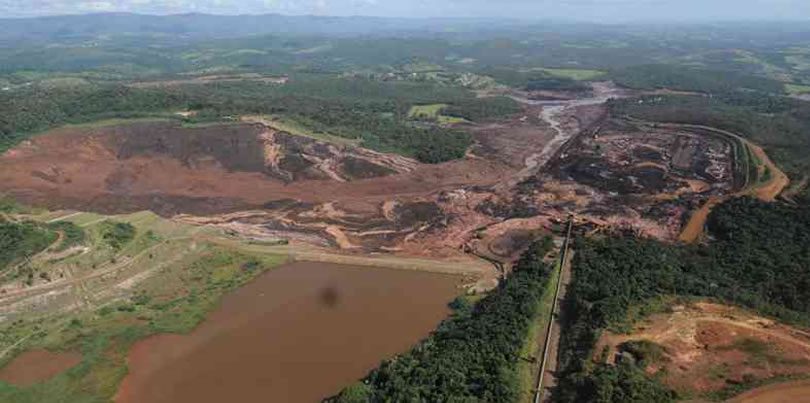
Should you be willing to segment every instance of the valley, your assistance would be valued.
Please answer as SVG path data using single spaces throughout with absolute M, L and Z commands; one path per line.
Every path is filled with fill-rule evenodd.
M 93 16 L 53 17 L 49 25 L 30 18 L 31 28 L 6 19 L 0 33 L 0 401 L 94 403 L 265 401 L 350 403 L 462 401 L 477 402 L 629 403 L 802 400 L 810 368 L 810 188 L 810 106 L 801 93 L 810 83 L 804 61 L 810 32 L 802 24 L 627 26 L 464 19 L 413 20 L 357 17 L 168 15 L 160 16 L 108 15 L 109 24 L 96 24 Z

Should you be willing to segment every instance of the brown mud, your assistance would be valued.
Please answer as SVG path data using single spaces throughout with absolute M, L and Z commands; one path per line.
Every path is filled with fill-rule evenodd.
M 51 352 L 44 350 L 31 350 L 23 353 L 18 356 L 0 370 L 0 380 L 13 385 L 23 387 L 30 386 L 36 383 L 43 382 L 79 364 L 82 358 L 81 354 L 69 352 Z
M 129 374 L 122 385 L 116 400 L 120 403 L 194 402 L 198 403 L 232 401 L 245 402 L 314 402 L 339 392 L 343 387 L 363 377 L 383 360 L 404 352 L 427 335 L 449 312 L 447 305 L 460 291 L 458 277 L 420 272 L 360 268 L 319 263 L 295 263 L 273 270 L 224 298 L 222 305 L 189 335 L 159 335 L 137 343 L 128 355 Z
M 730 167 L 730 149 L 718 138 L 678 129 L 644 127 L 609 115 L 604 103 L 608 98 L 627 95 L 608 83 L 596 83 L 587 98 L 538 101 L 511 95 L 524 104 L 522 113 L 500 121 L 459 124 L 473 136 L 474 143 L 464 158 L 436 165 L 421 164 L 409 158 L 375 152 L 352 145 L 293 135 L 276 129 L 261 119 L 245 119 L 244 123 L 188 128 L 175 123 L 136 123 L 111 127 L 58 129 L 28 141 L 0 156 L 0 191 L 32 206 L 108 213 L 124 213 L 147 210 L 188 223 L 217 226 L 232 235 L 260 242 L 288 240 L 359 254 L 377 252 L 449 260 L 468 253 L 508 265 L 536 233 L 565 220 L 572 213 L 598 228 L 627 231 L 664 240 L 677 240 L 687 211 L 713 197 L 731 193 L 736 179 Z

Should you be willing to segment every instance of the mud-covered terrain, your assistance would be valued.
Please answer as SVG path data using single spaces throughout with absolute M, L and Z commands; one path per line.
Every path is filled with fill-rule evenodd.
M 0 191 L 27 203 L 53 208 L 115 213 L 149 210 L 187 223 L 216 225 L 235 235 L 258 241 L 286 240 L 357 252 L 382 252 L 441 258 L 470 253 L 494 262 L 510 262 L 541 228 L 548 228 L 575 213 L 580 221 L 599 228 L 619 228 L 662 239 L 676 239 L 686 212 L 712 195 L 729 193 L 737 187 L 732 146 L 727 140 L 698 133 L 643 125 L 608 115 L 605 100 L 625 95 L 609 83 L 594 83 L 593 92 L 576 99 L 531 100 L 516 92 L 512 97 L 524 103 L 523 112 L 507 119 L 480 124 L 464 123 L 459 127 L 472 133 L 475 141 L 463 159 L 436 165 L 422 164 L 409 158 L 295 135 L 273 128 L 270 121 L 185 128 L 178 123 L 154 122 L 110 126 L 62 128 L 34 138 L 5 153 L 0 160 Z

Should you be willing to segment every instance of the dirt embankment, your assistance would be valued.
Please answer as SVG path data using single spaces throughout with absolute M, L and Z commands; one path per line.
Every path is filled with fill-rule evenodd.
M 770 385 L 747 392 L 730 400 L 729 403 L 804 403 L 810 401 L 810 380 L 801 380 L 799 381 L 781 383 Z
M 751 383 L 778 377 L 806 374 L 810 369 L 810 333 L 778 323 L 737 308 L 709 303 L 696 303 L 691 305 L 675 307 L 671 313 L 653 315 L 637 325 L 634 331 L 628 334 L 606 333 L 597 344 L 596 353 L 608 351 L 607 361 L 612 362 L 624 358 L 625 343 L 633 341 L 644 341 L 652 343 L 660 348 L 660 356 L 646 359 L 647 373 L 659 374 L 665 384 L 680 392 L 700 395 L 721 390 L 731 385 Z

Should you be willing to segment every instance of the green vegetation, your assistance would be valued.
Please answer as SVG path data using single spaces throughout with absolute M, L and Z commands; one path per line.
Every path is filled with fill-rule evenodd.
M 725 92 L 730 90 L 745 89 L 755 90 L 770 93 L 784 93 L 784 84 L 778 81 L 766 78 L 741 74 L 733 72 L 708 70 L 669 65 L 641 65 L 615 71 L 611 74 L 611 78 L 619 85 L 630 88 L 639 89 L 666 89 L 707 93 Z
M 363 146 L 380 151 L 400 153 L 430 163 L 446 161 L 463 156 L 471 141 L 469 135 L 460 131 L 438 127 L 416 127 L 409 122 L 408 112 L 413 104 L 446 102 L 461 105 L 479 116 L 488 118 L 504 112 L 503 101 L 495 103 L 475 100 L 473 95 L 462 89 L 407 82 L 384 83 L 363 79 L 324 78 L 304 75 L 286 85 L 244 82 L 232 82 L 201 85 L 189 85 L 158 89 L 142 89 L 113 85 L 91 85 L 78 87 L 50 89 L 37 86 L 16 92 L 14 97 L 0 97 L 0 152 L 5 150 L 31 135 L 56 126 L 122 118 L 179 118 L 172 111 L 191 110 L 197 114 L 185 120 L 189 123 L 202 123 L 216 121 L 231 121 L 237 115 L 278 115 L 295 122 L 305 131 L 323 133 L 360 142 Z
M 337 144 L 356 146 L 361 142 L 356 139 L 350 139 L 334 135 L 327 132 L 317 132 L 291 119 L 280 116 L 263 116 L 259 118 L 270 126 L 278 130 L 287 132 L 299 136 L 306 137 L 321 141 Z
M 628 353 L 638 360 L 638 366 L 644 368 L 650 365 L 658 363 L 662 361 L 666 352 L 662 346 L 654 342 L 647 340 L 636 340 L 623 343 L 619 347 L 619 351 Z
M 641 366 L 624 364 L 617 367 L 591 363 L 592 349 L 602 330 L 608 328 L 619 330 L 628 329 L 631 308 L 664 295 L 708 297 L 748 307 L 791 323 L 810 324 L 810 273 L 806 270 L 810 262 L 810 207 L 768 204 L 749 199 L 737 199 L 720 206 L 710 215 L 709 230 L 716 239 L 710 246 L 692 247 L 678 247 L 647 240 L 612 238 L 581 240 L 576 245 L 575 276 L 569 290 L 566 305 L 568 321 L 564 325 L 560 359 L 564 374 L 557 398 L 564 402 L 584 401 L 627 402 L 670 401 L 675 396 L 656 383 L 654 379 L 646 378 Z
M 588 77 L 590 72 L 586 70 L 562 70 L 544 69 L 522 70 L 511 69 L 503 67 L 484 69 L 481 74 L 486 74 L 491 76 L 497 81 L 503 84 L 520 89 L 531 91 L 541 90 L 586 91 L 591 87 L 579 81 Z
M 497 289 L 474 305 L 457 304 L 454 316 L 441 324 L 434 334 L 408 353 L 385 362 L 362 382 L 344 390 L 335 400 L 339 402 L 397 401 L 515 401 L 520 394 L 521 381 L 518 368 L 522 350 L 539 308 L 539 302 L 548 286 L 552 268 L 541 261 L 548 251 L 548 243 L 536 242 L 521 258 L 514 273 Z
M 599 70 L 585 69 L 548 68 L 542 68 L 541 70 L 552 75 L 553 76 L 575 80 L 582 81 L 598 79 L 605 75 L 605 72 Z
M 1 333 L 34 334 L 34 338 L 28 343 L 64 350 L 81 351 L 83 358 L 79 365 L 47 381 L 23 388 L 0 382 L 0 400 L 11 402 L 108 402 L 116 392 L 120 382 L 126 374 L 126 357 L 131 346 L 138 340 L 156 333 L 183 333 L 191 331 L 217 303 L 221 296 L 247 282 L 268 268 L 280 263 L 281 259 L 276 258 L 259 260 L 256 270 L 242 270 L 244 264 L 258 260 L 252 257 L 224 250 L 210 248 L 189 264 L 184 282 L 188 290 L 173 295 L 153 293 L 144 290 L 136 292 L 130 300 L 73 317 L 60 319 L 54 323 L 45 323 L 39 320 L 21 320 Z
M 539 340 L 544 340 L 544 336 L 555 301 L 556 286 L 562 271 L 561 263 L 558 259 L 555 263 L 556 267 L 551 273 L 542 297 L 537 302 L 538 306 L 534 321 L 525 340 L 519 356 L 529 358 L 528 360 L 521 360 L 518 364 L 518 374 L 520 381 L 519 395 L 517 400 L 522 402 L 529 401 L 533 398 L 533 391 L 536 387 L 537 375 L 539 368 L 543 345 Z M 547 242 L 541 250 L 551 250 L 554 246 L 552 237 L 546 237 L 543 242 Z
M 78 123 L 115 118 L 136 118 L 162 114 L 183 103 L 181 96 L 156 90 L 140 90 L 119 86 L 98 86 L 94 85 L 68 88 L 46 88 L 34 86 L 15 92 L 14 96 L 0 96 L 0 151 L 4 151 L 32 134 L 54 127 L 70 123 Z
M 61 235 L 61 242 L 56 248 L 56 252 L 66 250 L 74 246 L 80 245 L 86 241 L 86 235 L 83 229 L 74 223 L 65 221 L 61 221 L 47 225 L 51 230 L 55 231 Z
M 5 269 L 10 265 L 31 257 L 36 254 L 44 250 L 49 246 L 56 241 L 57 237 L 56 233 L 37 223 L 31 222 L 13 222 L 0 220 L 0 269 Z
M 136 229 L 131 223 L 106 221 L 102 226 L 102 238 L 109 246 L 116 250 L 120 250 L 121 249 L 135 238 Z
M 82 363 L 46 381 L 27 387 L 19 387 L 0 382 L 0 402 L 52 402 L 107 402 L 112 399 L 126 373 L 126 357 L 135 341 L 156 333 L 184 333 L 192 330 L 217 306 L 222 296 L 246 283 L 267 270 L 284 262 L 285 258 L 277 255 L 242 253 L 198 241 L 187 237 L 195 229 L 169 222 L 149 213 L 138 213 L 99 221 L 99 215 L 82 214 L 68 218 L 86 224 L 85 242 L 91 247 L 88 253 L 68 257 L 66 263 L 86 272 L 95 270 L 95 264 L 110 264 L 110 257 L 131 256 L 132 269 L 143 273 L 154 267 L 160 267 L 160 275 L 144 279 L 136 284 L 126 297 L 92 298 L 90 309 L 64 313 L 61 306 L 51 306 L 49 314 L 27 313 L 19 315 L 0 326 L 0 341 L 6 354 L 0 357 L 0 366 L 9 362 L 16 354 L 26 350 L 43 348 L 55 351 L 73 351 L 82 353 Z M 36 224 L 64 233 L 63 242 L 77 238 L 75 224 L 66 221 L 50 224 Z M 119 251 L 104 246 L 110 238 L 106 234 L 114 234 L 113 239 L 127 244 Z M 125 241 L 131 234 L 135 239 Z M 85 282 L 85 288 L 94 286 Z
M 415 105 L 409 110 L 408 115 L 409 118 L 415 119 L 423 121 L 435 122 L 440 124 L 447 125 L 466 122 L 466 119 L 452 116 L 447 116 L 441 113 L 449 106 L 446 104 L 429 104 L 427 105 Z
M 492 97 L 488 98 L 472 99 L 462 101 L 458 101 L 442 110 L 443 114 L 449 116 L 477 122 L 498 118 L 518 113 L 523 110 L 518 103 L 511 98 L 503 97 Z
M 19 211 L 22 207 L 14 200 L 12 198 L 0 195 L 0 213 L 14 213 Z
M 795 95 L 807 94 L 810 93 L 810 85 L 794 84 L 785 84 L 785 90 L 788 94 Z

